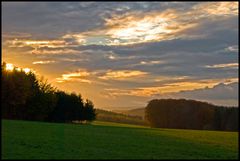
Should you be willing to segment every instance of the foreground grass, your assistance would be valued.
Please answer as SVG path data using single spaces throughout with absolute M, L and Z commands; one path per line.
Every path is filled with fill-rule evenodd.
M 238 132 L 223 132 L 209 131 L 187 130 L 166 129 L 148 128 L 147 127 L 97 121 L 90 125 L 59 124 L 55 123 L 47 123 L 22 121 L 2 120 L 2 159 L 238 159 Z

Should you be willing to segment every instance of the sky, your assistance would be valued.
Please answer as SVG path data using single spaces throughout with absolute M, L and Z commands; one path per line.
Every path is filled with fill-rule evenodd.
M 42 76 L 50 83 L 59 89 L 69 92 L 81 93 L 83 98 L 92 100 L 96 108 L 124 110 L 146 106 L 151 99 L 174 98 L 196 99 L 218 105 L 231 106 L 238 106 L 238 2 L 2 2 L 2 60 L 15 66 L 33 70 L 37 75 Z

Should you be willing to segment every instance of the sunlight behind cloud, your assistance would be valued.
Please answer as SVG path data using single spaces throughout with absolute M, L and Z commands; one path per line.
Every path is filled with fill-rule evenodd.
M 117 16 L 113 17 L 110 19 L 105 19 L 106 23 L 106 27 L 108 28 L 107 35 L 116 40 L 113 44 L 118 44 L 119 42 L 125 44 L 137 43 L 142 42 L 146 42 L 154 40 L 158 40 L 161 36 L 165 34 L 166 35 L 172 32 L 174 32 L 167 26 L 171 26 L 170 21 L 171 18 L 175 18 L 177 16 L 173 14 L 175 13 L 167 14 L 158 13 L 152 12 L 154 13 L 149 13 L 144 16 L 141 14 L 134 13 L 121 17 Z
M 121 15 L 113 15 L 109 18 L 105 18 L 105 23 L 103 27 L 91 31 L 79 33 L 67 34 L 62 37 L 65 38 L 71 38 L 75 39 L 81 45 L 89 45 L 93 44 L 102 45 L 128 45 L 141 43 L 162 41 L 163 40 L 168 40 L 177 38 L 182 36 L 181 32 L 182 32 L 197 25 L 196 23 L 187 22 L 187 23 L 181 20 L 182 14 L 172 9 L 171 10 L 161 11 L 154 11 L 146 13 L 140 12 L 131 12 Z

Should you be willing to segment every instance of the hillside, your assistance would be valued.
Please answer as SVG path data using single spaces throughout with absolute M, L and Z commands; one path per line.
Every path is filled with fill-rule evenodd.
M 125 123 L 139 125 L 146 125 L 146 123 L 141 116 L 133 115 L 126 114 L 117 112 L 111 111 L 100 109 L 96 109 L 96 120 L 103 121 L 108 121 L 112 122 Z
M 139 116 L 143 119 L 144 119 L 144 115 L 145 109 L 144 107 L 142 108 L 138 108 L 127 110 L 112 110 L 115 112 L 124 114 L 132 116 Z
M 161 129 L 153 128 L 149 128 L 142 126 L 138 126 L 123 124 L 103 122 L 96 121 L 91 125 L 63 124 L 59 123 L 50 123 L 23 121 L 2 120 L 2 159 L 238 159 L 238 132 L 232 132 L 205 131 L 193 130 Z

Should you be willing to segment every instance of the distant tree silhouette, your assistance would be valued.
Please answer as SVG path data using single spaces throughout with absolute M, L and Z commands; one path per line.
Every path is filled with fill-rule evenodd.
M 154 127 L 169 128 L 195 129 L 221 130 L 237 131 L 238 127 L 238 108 L 230 108 L 217 106 L 204 102 L 197 101 L 193 100 L 177 99 L 179 100 L 173 99 L 164 99 L 156 100 L 156 99 L 150 101 L 145 109 L 145 118 L 148 122 L 150 126 Z

